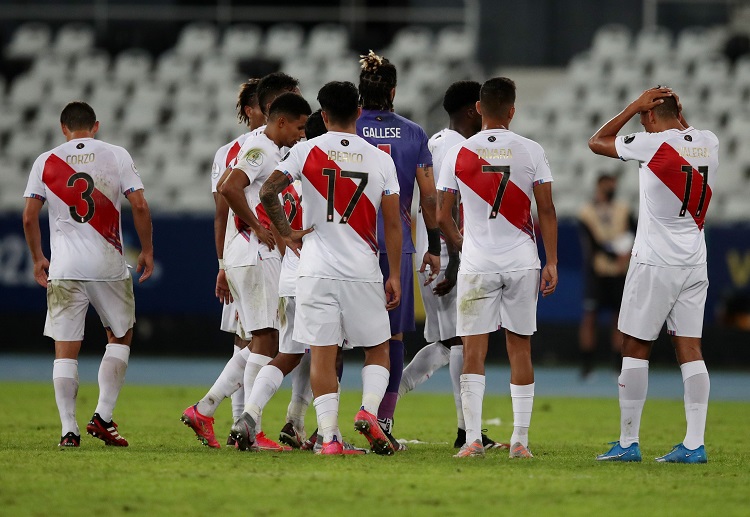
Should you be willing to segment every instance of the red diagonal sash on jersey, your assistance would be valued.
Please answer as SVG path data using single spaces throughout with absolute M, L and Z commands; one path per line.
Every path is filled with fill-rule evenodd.
M 235 142 L 233 146 L 229 149 L 226 159 L 225 167 L 229 167 L 230 163 L 234 160 L 238 153 L 241 148 L 239 142 Z M 224 172 L 223 170 L 222 173 Z
M 327 154 L 318 147 L 314 147 L 310 152 L 303 168 L 302 172 L 305 177 L 322 196 L 327 200 L 328 184 L 329 178 L 322 173 L 324 168 L 336 170 L 336 175 L 334 197 L 334 210 L 340 214 L 344 213 L 357 188 L 357 183 L 351 179 L 341 176 L 341 169 L 334 161 L 328 160 Z M 370 246 L 373 252 L 377 252 L 376 211 L 372 203 L 363 193 L 346 223 Z
M 666 143 L 663 143 L 648 163 L 648 167 L 680 200 L 684 200 L 686 187 L 687 175 L 681 171 L 683 166 L 691 166 L 675 149 Z M 705 218 L 712 195 L 711 187 L 706 184 L 706 193 L 701 213 L 696 217 L 704 182 L 706 178 L 693 167 L 692 180 L 687 208 L 699 229 L 703 230 Z
M 85 182 L 78 180 L 71 187 L 67 186 L 68 179 L 77 172 L 58 156 L 51 154 L 45 163 L 42 180 L 52 192 L 68 206 L 74 206 L 79 213 L 85 213 L 88 209 L 87 202 L 83 199 L 82 194 L 86 188 Z M 120 220 L 120 214 L 114 204 L 98 189 L 94 188 L 90 196 L 94 202 L 94 212 L 92 218 L 86 222 L 94 229 L 109 243 L 122 254 L 122 247 L 119 230 Z
M 293 184 L 291 184 L 282 191 L 282 200 L 285 213 L 292 229 L 295 230 L 303 230 L 302 219 L 302 207 L 300 197 Z
M 462 148 L 458 155 L 456 163 L 456 176 L 477 195 L 488 203 L 492 207 L 502 179 L 502 175 L 495 173 L 482 173 L 482 165 L 492 165 L 485 160 L 480 158 L 476 153 L 466 148 Z M 528 235 L 533 239 L 534 235 L 533 224 L 531 214 L 531 199 L 513 182 L 511 173 L 511 178 L 507 183 L 500 205 L 499 212 L 507 221 Z

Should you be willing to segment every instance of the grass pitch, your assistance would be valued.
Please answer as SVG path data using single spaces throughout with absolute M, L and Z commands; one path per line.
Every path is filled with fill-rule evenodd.
M 532 460 L 509 460 L 506 451 L 489 450 L 486 459 L 454 459 L 455 419 L 452 396 L 412 393 L 399 402 L 396 436 L 424 441 L 395 456 L 321 457 L 297 451 L 290 453 L 242 453 L 224 447 L 217 451 L 202 446 L 179 420 L 182 410 L 203 395 L 204 388 L 125 386 L 115 416 L 123 435 L 131 442 L 127 449 L 105 447 L 99 440 L 83 435 L 80 449 L 58 451 L 60 427 L 51 383 L 0 383 L 3 416 L 7 419 L 0 434 L 0 515 L 233 515 L 256 516 L 295 515 L 377 515 L 381 517 L 432 515 L 629 515 L 693 515 L 718 514 L 722 517 L 750 514 L 749 476 L 750 442 L 750 403 L 712 402 L 709 408 L 707 435 L 708 465 L 657 464 L 652 458 L 667 452 L 685 436 L 682 401 L 647 401 L 641 429 L 643 464 L 604 464 L 593 461 L 618 435 L 619 410 L 616 400 L 536 397 L 529 445 L 536 457 Z M 485 419 L 501 418 L 501 426 L 488 426 L 488 434 L 496 440 L 508 441 L 512 428 L 510 397 L 486 397 L 484 411 Z M 359 393 L 343 392 L 340 421 L 346 439 L 363 446 L 365 440 L 352 430 L 351 422 L 359 403 Z M 264 413 L 264 429 L 273 438 L 282 426 L 289 392 L 280 392 Z M 81 385 L 78 402 L 79 424 L 82 431 L 96 404 L 97 386 Z M 224 444 L 231 422 L 229 401 L 224 402 L 216 417 L 217 438 Z M 308 411 L 308 433 L 315 428 L 313 407 Z

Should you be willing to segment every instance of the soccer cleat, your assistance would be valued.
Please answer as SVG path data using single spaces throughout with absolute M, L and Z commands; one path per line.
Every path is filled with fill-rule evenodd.
M 195 404 L 187 408 L 183 413 L 180 419 L 185 425 L 189 427 L 195 432 L 197 439 L 207 446 L 214 448 L 220 448 L 220 444 L 215 437 L 213 428 L 214 418 L 205 416 L 198 412 Z
M 509 449 L 511 444 L 496 442 L 489 437 L 484 433 L 488 430 L 483 429 L 481 434 L 483 446 L 487 449 L 499 448 L 500 449 Z M 456 440 L 454 442 L 454 448 L 459 449 L 466 443 L 466 431 L 458 427 L 457 432 Z
M 60 442 L 58 446 L 64 448 L 71 448 L 80 447 L 80 435 L 78 435 L 73 432 L 69 432 L 64 436 L 62 436 Z
M 322 449 L 323 445 L 323 435 L 321 434 L 316 434 L 315 437 L 315 441 L 312 447 L 313 452 L 316 453 L 320 451 Z
M 612 446 L 609 451 L 596 457 L 596 461 L 609 461 L 632 462 L 640 462 L 642 459 L 640 448 L 637 442 L 632 443 L 629 447 L 625 448 L 621 446 L 619 441 L 609 442 Z
M 321 448 L 315 452 L 315 454 L 326 455 L 359 455 L 364 454 L 368 451 L 351 446 L 345 442 L 339 442 L 337 437 L 335 435 L 330 442 L 324 442 Z
M 226 445 L 234 448 L 236 446 L 236 442 L 233 437 L 231 433 L 231 431 L 227 439 Z
M 381 429 L 391 443 L 392 446 L 395 452 L 403 451 L 407 450 L 406 445 L 399 442 L 391 433 L 393 426 L 393 419 L 388 418 L 382 419 L 378 418 L 378 423 Z
M 94 413 L 86 428 L 87 433 L 105 442 L 106 445 L 115 446 L 126 447 L 129 445 L 126 439 L 118 434 L 117 425 L 114 421 L 106 422 L 102 419 L 98 413 Z
M 457 458 L 476 457 L 485 457 L 485 449 L 483 445 L 481 440 L 476 440 L 470 444 L 464 444 L 461 448 L 458 453 L 453 456 Z
M 681 463 L 707 463 L 707 457 L 704 444 L 693 450 L 687 449 L 682 442 L 679 444 L 674 446 L 672 450 L 663 456 L 656 458 L 656 462 Z
M 370 444 L 371 448 L 376 454 L 383 455 L 392 455 L 395 451 L 389 439 L 383 432 L 379 424 L 376 416 L 361 408 L 355 417 L 354 428 L 359 432 L 367 439 Z
M 231 427 L 230 435 L 234 440 L 235 444 L 235 448 L 241 451 L 255 451 L 259 450 L 255 429 L 256 423 L 252 417 L 247 413 L 243 412 L 241 416 L 237 420 Z
M 306 451 L 310 450 L 314 450 L 314 448 L 317 442 L 318 437 L 317 428 L 316 428 L 312 435 L 307 439 L 300 445 L 300 449 Z M 322 446 L 322 441 L 321 444 Z
M 519 442 L 515 442 L 510 448 L 509 453 L 509 458 L 533 458 L 533 455 L 528 448 Z
M 280 442 L 289 446 L 295 449 L 300 449 L 305 442 L 306 442 L 304 430 L 300 431 L 296 429 L 292 422 L 287 422 L 280 432 L 279 439 Z
M 293 449 L 287 446 L 283 446 L 272 440 L 267 437 L 264 432 L 259 432 L 255 437 L 255 443 L 258 449 L 262 451 L 279 452 L 285 452 L 290 451 Z
M 370 452 L 370 451 L 364 448 L 357 447 L 350 443 L 344 440 L 343 443 L 344 454 L 366 454 Z

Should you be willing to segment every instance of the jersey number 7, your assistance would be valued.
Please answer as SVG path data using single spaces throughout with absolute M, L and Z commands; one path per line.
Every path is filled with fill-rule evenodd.
M 345 178 L 359 179 L 360 181 L 339 222 L 341 224 L 346 224 L 355 208 L 357 203 L 361 197 L 368 182 L 368 173 L 341 170 L 340 177 Z M 323 168 L 322 173 L 328 178 L 327 193 L 327 213 L 326 222 L 333 222 L 334 214 L 334 210 L 335 190 L 337 179 L 336 169 L 328 168 Z
M 503 196 L 508 183 L 511 172 L 510 167 L 506 165 L 502 166 L 486 165 L 482 165 L 482 173 L 491 173 L 502 174 L 502 178 L 498 186 L 498 188 L 495 194 L 494 200 L 490 214 L 489 219 L 495 219 L 498 215 Z
M 685 217 L 690 199 L 693 175 L 694 168 L 690 165 L 683 165 L 680 171 L 686 173 L 686 182 L 682 205 L 679 214 L 680 217 Z M 702 189 L 698 205 L 694 217 L 699 218 L 703 211 L 705 200 L 708 181 L 708 166 L 698 166 L 698 172 L 703 178 Z

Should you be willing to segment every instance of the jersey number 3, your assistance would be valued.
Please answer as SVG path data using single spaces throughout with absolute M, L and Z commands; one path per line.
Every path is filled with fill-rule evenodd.
M 368 182 L 368 173 L 341 170 L 340 175 L 341 178 L 359 179 L 360 181 L 357 187 L 341 217 L 339 223 L 346 224 L 355 208 L 357 203 L 361 197 Z M 327 207 L 326 222 L 333 222 L 334 216 L 334 209 L 335 191 L 337 180 L 336 170 L 331 168 L 323 168 L 322 173 L 326 176 L 328 181 L 327 188 Z
M 95 210 L 95 203 L 92 194 L 94 190 L 94 180 L 89 174 L 82 172 L 76 172 L 70 176 L 67 182 L 67 186 L 71 188 L 74 187 L 75 183 L 80 180 L 85 182 L 85 188 L 80 194 L 81 198 L 86 204 L 86 211 L 83 215 L 78 212 L 77 205 L 69 205 L 69 211 L 73 220 L 79 223 L 85 223 L 93 218 Z

